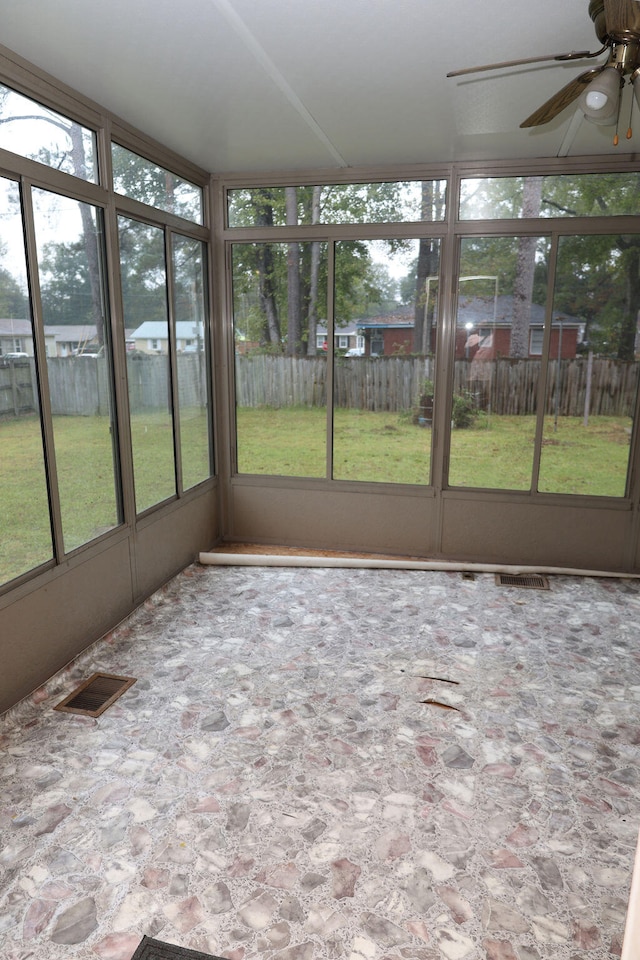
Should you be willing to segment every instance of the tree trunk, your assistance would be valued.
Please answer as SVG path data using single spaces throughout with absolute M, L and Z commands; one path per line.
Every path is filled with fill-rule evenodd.
M 430 239 L 420 239 L 419 244 L 418 260 L 416 275 L 416 289 L 414 307 L 414 324 L 413 347 L 414 353 L 428 355 L 433 354 L 433 326 L 435 311 L 435 286 L 433 293 L 433 300 L 430 296 L 431 290 L 427 282 L 428 278 L 437 278 L 439 274 L 439 248 L 437 242 Z M 422 181 L 421 215 L 423 222 L 429 222 L 440 217 L 440 202 L 434 194 L 434 186 L 432 181 Z
M 83 241 L 87 262 L 91 294 L 91 310 L 92 320 L 96 327 L 96 334 L 99 345 L 104 346 L 104 299 L 101 279 L 100 258 L 97 236 L 97 225 L 94 221 L 91 209 L 86 203 L 80 201 L 79 206 L 82 224 Z M 74 170 L 79 177 L 86 179 L 86 160 L 81 127 L 73 123 L 68 130 L 72 145 L 72 157 Z
M 259 299 L 265 323 L 264 332 L 264 339 L 268 344 L 281 345 L 281 333 L 276 294 L 277 286 L 275 276 L 275 267 L 272 249 L 270 243 L 259 243 L 257 247 L 257 263 L 259 279 Z M 255 191 L 256 197 L 256 226 L 273 226 L 274 220 L 270 194 L 269 190 Z
M 618 359 L 632 362 L 635 358 L 635 350 L 638 318 L 640 309 L 640 249 L 638 245 L 634 244 L 627 249 L 625 256 L 626 262 L 626 284 L 624 308 L 624 315 L 622 319 L 619 342 Z
M 310 276 L 309 291 L 307 355 L 315 356 L 317 352 L 317 343 L 318 297 L 321 250 L 321 245 L 319 241 L 311 241 Z M 312 198 L 311 221 L 312 225 L 320 221 L 320 202 L 321 190 L 320 186 L 313 186 Z
M 300 243 L 292 242 L 287 245 L 287 278 L 288 312 L 287 342 L 286 353 L 290 356 L 299 356 L 302 352 L 302 334 L 301 311 L 302 299 L 301 294 Z M 297 201 L 297 187 L 285 187 L 285 197 L 286 221 L 287 225 L 296 226 L 298 222 Z
M 416 280 L 416 288 L 414 312 L 414 327 L 413 352 L 420 354 L 429 355 L 433 353 L 433 328 L 435 309 L 435 286 L 432 290 L 427 282 L 428 278 L 438 279 L 439 261 L 438 249 L 433 240 L 421 239 L 419 243 L 419 249 Z
M 520 237 L 518 244 L 517 263 L 513 294 L 513 310 L 510 347 L 510 357 L 525 358 L 529 356 L 529 342 L 531 307 L 535 268 L 535 256 L 537 237 Z M 540 210 L 542 186 L 542 177 L 524 177 L 522 216 L 526 218 L 534 218 L 539 216 Z

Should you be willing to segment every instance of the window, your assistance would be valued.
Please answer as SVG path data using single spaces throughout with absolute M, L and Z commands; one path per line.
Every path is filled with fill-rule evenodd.
M 283 243 L 235 243 L 232 248 L 235 357 L 237 468 L 239 473 L 315 477 L 326 476 L 327 355 L 317 341 L 327 339 L 316 333 L 317 317 L 326 316 L 327 294 L 327 244 L 317 242 Z M 309 298 L 301 295 L 304 290 L 310 290 Z
M 34 368 L 30 362 L 17 364 L 0 358 L 0 530 L 0 585 L 52 559 L 53 550 L 42 432 L 39 415 L 38 390 Z M 0 177 L 0 208 L 3 242 L 0 252 L 0 289 L 4 304 L 3 313 L 11 315 L 6 319 L 0 319 L 0 333 L 9 336 L 2 354 L 15 350 L 16 338 L 11 337 L 11 327 L 21 323 L 29 333 L 19 338 L 21 346 L 27 346 L 30 354 L 34 354 L 30 304 L 28 294 L 25 251 L 18 183 Z
M 538 356 L 542 355 L 543 348 L 544 330 L 543 328 L 532 328 L 530 332 L 529 354 Z
M 618 497 L 626 496 L 631 436 L 633 431 L 639 367 L 635 352 L 640 291 L 637 286 L 640 234 L 616 235 L 599 236 L 564 236 L 559 239 L 547 376 L 547 401 L 544 418 L 538 486 L 539 492 Z M 586 345 L 591 356 L 585 356 L 578 349 L 583 321 L 586 325 Z
M 133 457 L 136 508 L 139 513 L 176 494 L 176 474 L 174 450 L 172 393 L 170 359 L 168 353 L 159 353 L 160 340 L 169 343 L 168 289 L 166 273 L 164 231 L 160 228 L 121 216 L 119 220 L 120 253 L 125 327 L 143 331 L 144 324 L 152 323 L 160 335 L 149 339 L 155 354 L 127 354 L 127 371 Z
M 32 192 L 44 330 L 63 324 L 71 317 L 85 329 L 83 343 L 93 339 L 102 355 L 91 363 L 72 357 L 49 357 L 47 361 L 49 396 L 53 419 L 56 475 L 65 553 L 74 549 L 114 527 L 120 522 L 120 492 L 117 480 L 116 431 L 110 364 L 103 347 L 109 343 L 109 328 L 104 275 L 104 231 L 102 209 L 34 187 Z
M 276 226 L 299 224 L 365 223 L 443 221 L 446 214 L 446 180 L 345 184 L 314 186 L 267 187 L 230 190 L 228 194 L 228 218 L 230 227 L 249 226 Z
M 337 336 L 338 344 L 338 349 L 348 349 L 349 345 L 349 337 L 344 335 Z
M 94 131 L 82 126 L 69 118 L 0 83 L 0 147 L 88 181 L 97 182 L 96 140 Z
M 172 172 L 113 142 L 112 147 L 113 178 L 115 191 L 133 199 L 199 224 L 203 222 L 203 193 L 200 187 L 178 176 Z
M 383 240 L 340 241 L 336 243 L 335 266 L 335 315 L 353 324 L 370 330 L 370 353 L 381 357 L 373 366 L 346 359 L 334 363 L 333 479 L 425 485 L 430 482 L 431 446 L 431 409 L 433 401 L 433 354 L 435 346 L 435 312 L 437 301 L 437 281 L 428 282 L 424 272 L 418 273 L 418 263 L 429 264 L 428 274 L 439 274 L 439 244 L 438 240 L 404 240 L 402 246 Z M 366 280 L 371 277 L 402 278 L 398 285 L 378 283 L 365 292 Z M 384 356 L 384 337 L 387 332 L 393 335 L 396 355 Z M 421 409 L 427 404 L 429 408 L 428 418 Z M 358 337 L 364 347 L 365 336 Z
M 533 323 L 544 325 L 550 243 L 546 237 L 474 237 L 461 239 L 454 359 L 454 380 L 451 401 L 451 422 L 449 482 L 452 486 L 520 490 L 531 490 L 536 432 L 537 399 L 540 365 L 528 360 Z
M 211 472 L 211 462 L 209 428 L 209 380 L 205 337 L 206 295 L 205 272 L 205 247 L 200 241 L 172 234 L 173 294 L 174 314 L 177 331 L 187 329 L 193 336 L 185 340 L 186 348 L 176 357 L 176 366 L 181 477 L 182 488 L 187 489 L 208 478 Z
M 476 178 L 466 178 L 461 181 L 460 220 L 540 218 L 561 217 L 636 215 L 637 211 L 637 199 L 640 193 L 640 173 L 636 172 Z

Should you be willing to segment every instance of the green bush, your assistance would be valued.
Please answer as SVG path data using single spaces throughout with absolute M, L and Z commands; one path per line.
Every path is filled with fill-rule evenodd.
M 475 421 L 478 415 L 473 395 L 467 391 L 462 392 L 464 393 L 454 395 L 452 409 L 452 424 L 458 429 L 470 427 Z
M 462 393 L 454 395 L 453 400 L 451 419 L 454 426 L 459 429 L 470 427 L 476 420 L 478 413 L 473 395 L 466 390 Z M 434 390 L 433 381 L 429 379 L 424 379 L 416 407 L 413 412 L 413 421 L 416 425 L 421 422 L 421 418 L 431 421 Z

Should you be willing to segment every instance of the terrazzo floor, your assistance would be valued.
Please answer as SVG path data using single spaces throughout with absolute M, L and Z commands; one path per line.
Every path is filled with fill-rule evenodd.
M 5 960 L 129 960 L 143 934 L 234 960 L 262 957 L 285 960 L 598 960 L 619 956 L 640 815 L 640 582 L 554 577 L 548 593 L 499 587 L 490 574 L 468 581 L 457 573 L 334 569 L 216 568 L 193 565 L 148 601 L 134 615 L 2 720 L 0 728 L 0 956 Z M 135 676 L 138 682 L 98 720 L 52 711 L 55 704 L 95 670 Z

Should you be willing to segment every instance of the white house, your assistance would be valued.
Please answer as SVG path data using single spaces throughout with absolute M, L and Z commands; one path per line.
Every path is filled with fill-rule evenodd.
M 168 354 L 168 324 L 163 321 L 145 321 L 127 337 L 127 349 L 149 354 Z M 191 321 L 177 321 L 175 325 L 176 347 L 177 352 L 198 352 L 204 349 L 204 328 L 202 323 L 195 323 Z

